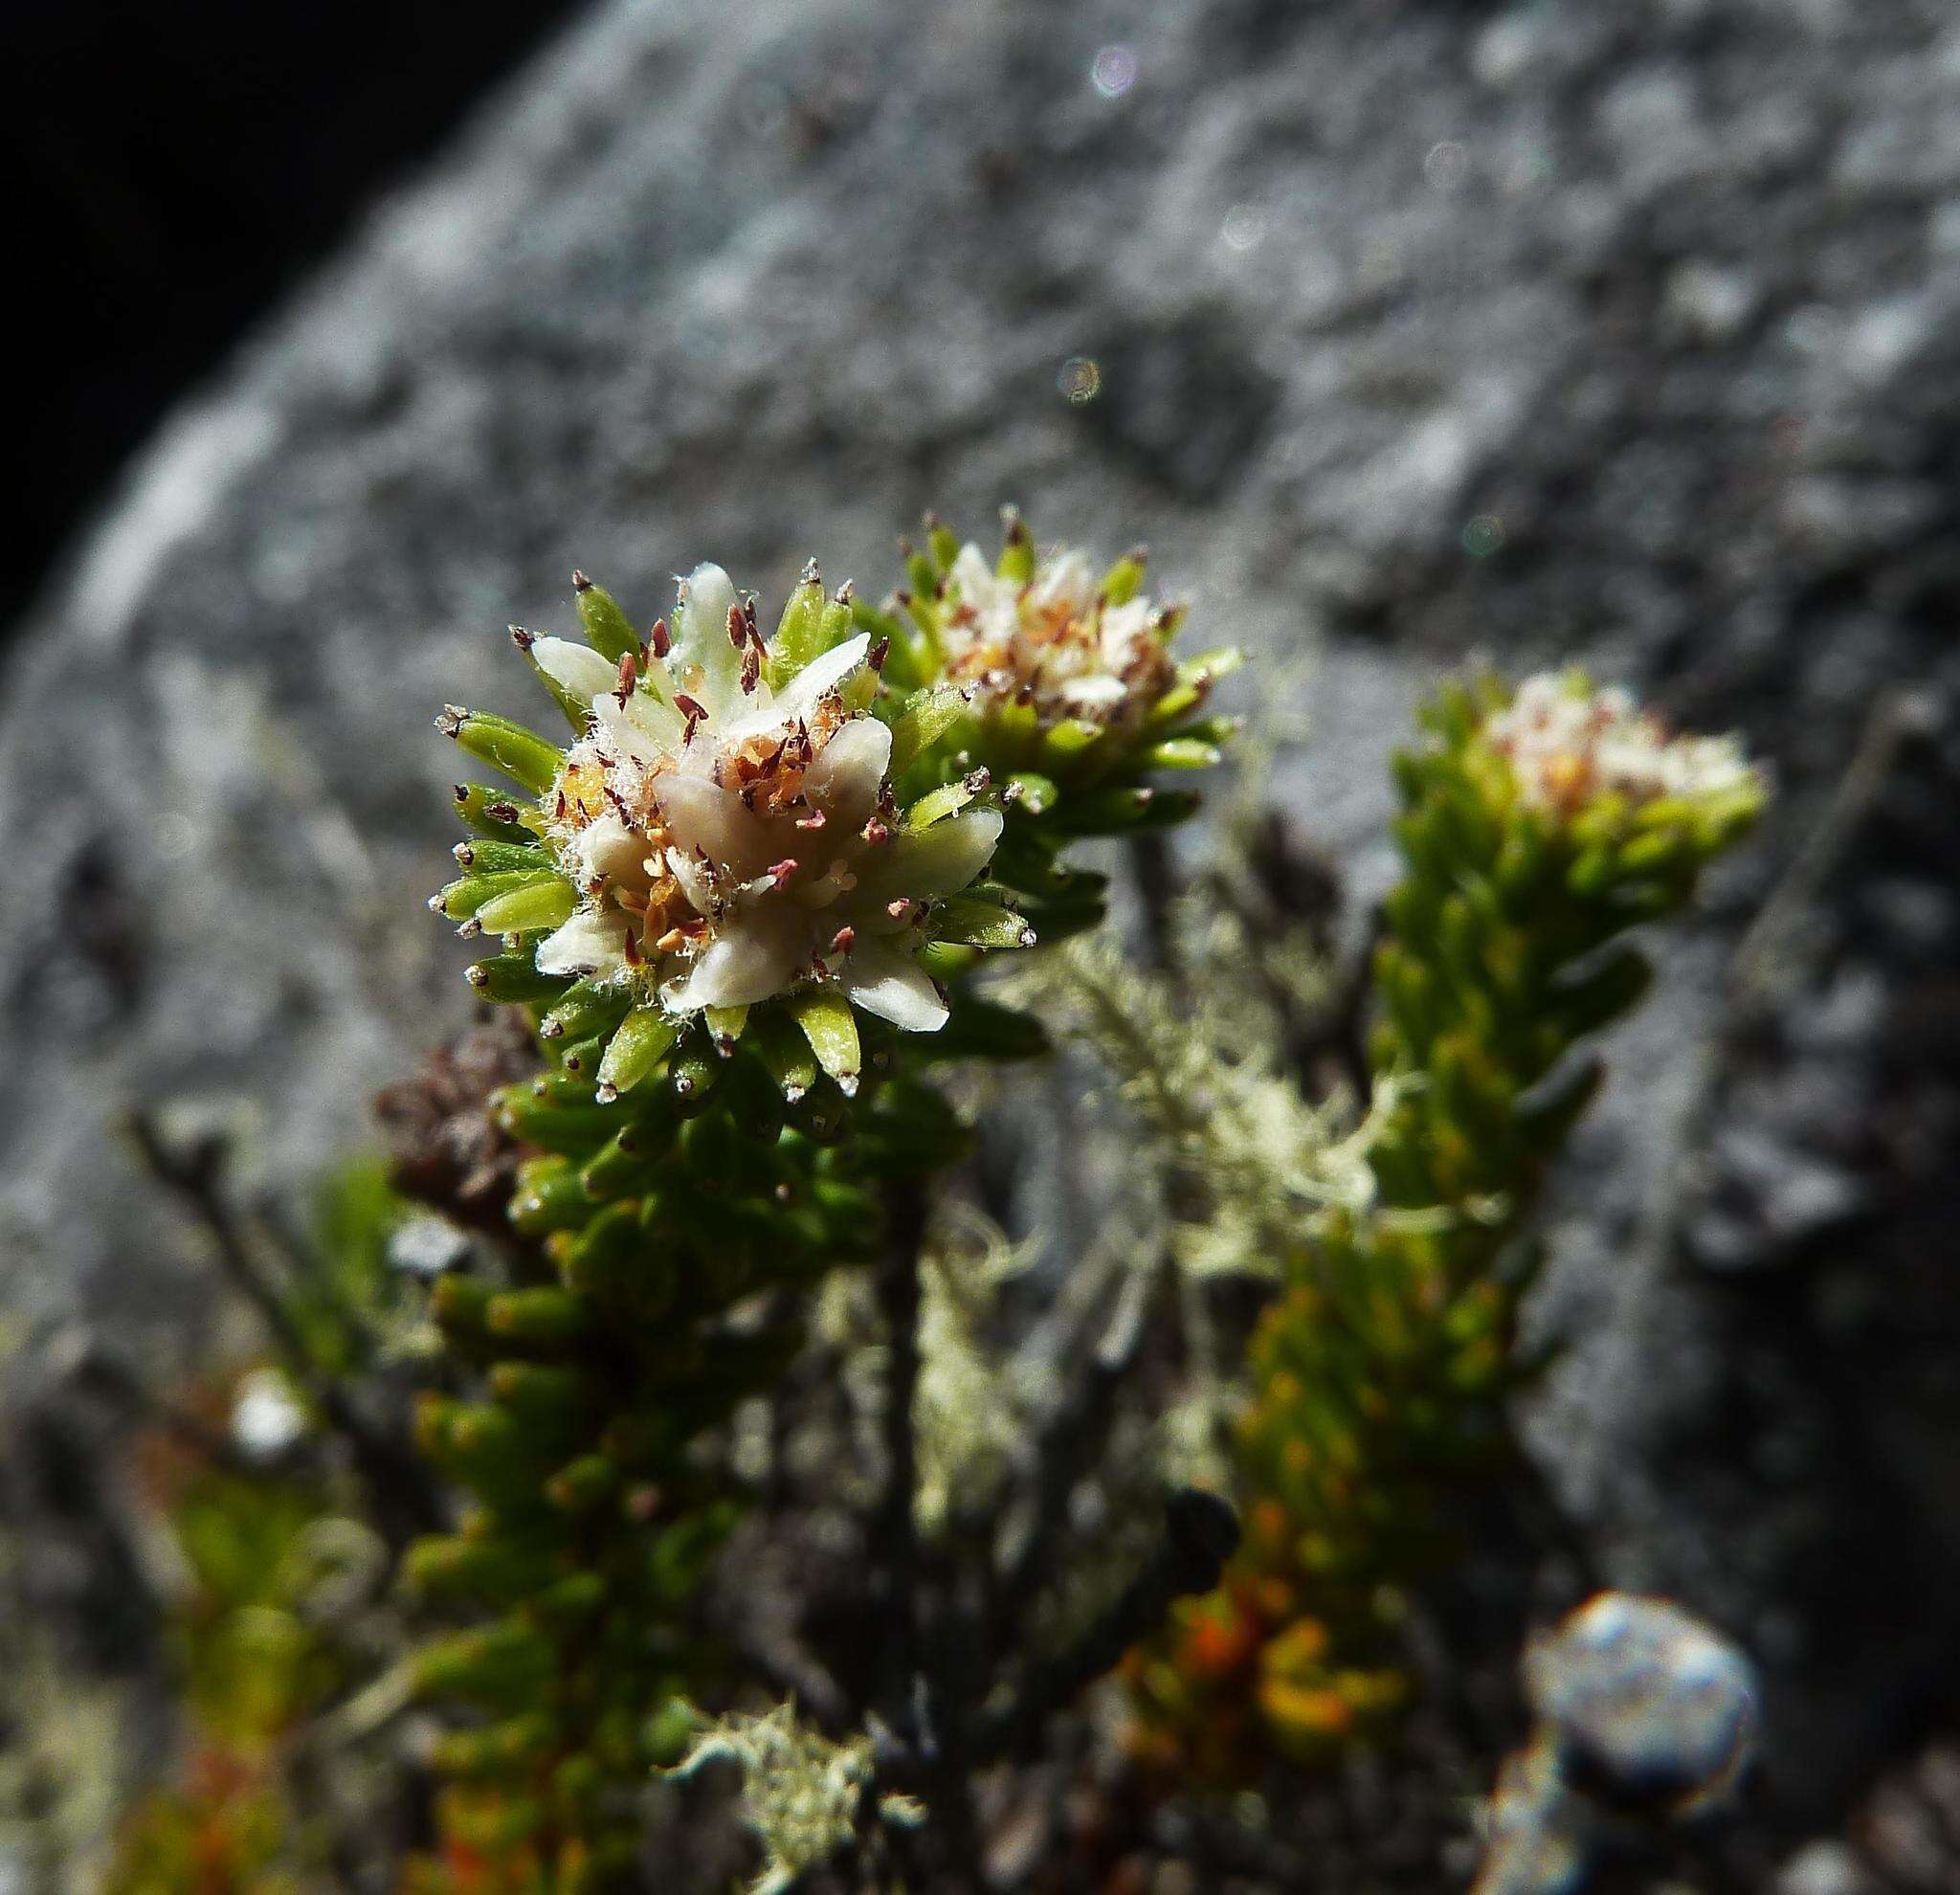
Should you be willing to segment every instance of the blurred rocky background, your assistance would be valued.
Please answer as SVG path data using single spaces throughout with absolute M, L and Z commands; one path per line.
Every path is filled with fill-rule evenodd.
M 368 1134 L 367 1099 L 468 1009 L 454 948 L 419 908 L 442 863 L 450 755 L 428 726 L 445 698 L 522 705 L 503 624 L 565 625 L 574 563 L 640 602 L 701 556 L 777 597 L 813 550 L 830 578 L 885 583 L 893 540 L 929 503 L 972 528 L 1018 499 L 1041 536 L 1153 546 L 1161 587 L 1268 659 L 1267 690 L 1300 725 L 1264 786 L 1295 841 L 1339 871 L 1352 938 L 1383 876 L 1387 754 L 1428 680 L 1475 652 L 1514 668 L 1580 657 L 1699 726 L 1740 725 L 1777 768 L 1776 817 L 1667 967 L 1665 991 L 1613 1053 L 1615 1081 L 1559 1203 L 1535 1328 L 1564 1352 L 1522 1420 L 1588 1578 L 1679 1598 L 1737 1640 L 1762 1670 L 1767 1765 L 1726 1875 L 1793 1895 L 1960 1887 L 1960 1296 L 1949 1214 L 1960 1117 L 1960 20 L 1939 0 L 1167 1 L 1058 7 L 1013 0 L 623 0 L 580 15 L 481 107 L 425 176 L 365 212 L 339 251 L 159 428 L 8 640 L 0 715 L 0 821 L 12 839 L 0 927 L 0 1266 L 21 1410 L 79 1332 L 189 1361 L 212 1285 L 114 1129 L 133 1100 L 241 1131 L 268 1185 L 302 1178 Z M 25 1609 L 53 1615 L 118 1588 L 85 1505 L 22 1567 Z M 167 231 L 155 261 L 162 304 L 205 293 L 210 257 Z M 56 253 L 37 256 L 17 296 L 89 304 Z M 25 406 L 83 427 L 74 390 L 27 363 Z M 33 1441 L 9 1458 L 16 1508 L 61 1485 Z M 358 136 L 390 152 L 412 104 L 378 93 Z M 494 66 L 491 29 L 450 23 L 460 71 Z M 378 28 L 359 57 L 379 84 L 394 52 Z

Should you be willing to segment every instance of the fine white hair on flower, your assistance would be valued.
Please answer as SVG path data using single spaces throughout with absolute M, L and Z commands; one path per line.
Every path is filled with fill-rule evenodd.
M 1147 596 L 1113 602 L 1103 594 L 1085 554 L 1063 548 L 1038 561 L 1027 581 L 996 573 L 974 544 L 962 546 L 947 574 L 942 638 L 948 676 L 981 699 L 1031 705 L 1043 725 L 1074 720 L 1102 728 L 1133 729 L 1172 684 L 1176 671 L 1159 629 L 1159 611 Z
M 754 613 L 719 566 L 702 565 L 681 581 L 673 632 L 614 668 L 584 645 L 539 637 L 530 656 L 564 694 L 590 702 L 591 719 L 546 798 L 546 836 L 580 892 L 579 907 L 536 951 L 540 971 L 631 982 L 677 1016 L 758 1004 L 811 981 L 835 984 L 852 1003 L 908 1031 L 935 1031 L 948 1018 L 940 992 L 916 960 L 929 902 L 963 890 L 990 861 L 1003 823 L 998 812 L 965 809 L 917 831 L 903 826 L 889 786 L 892 730 L 867 711 L 875 687 L 867 635 L 854 635 L 772 685 L 775 656 L 757 630 Z
M 1703 800 L 1749 790 L 1758 779 L 1738 737 L 1674 736 L 1657 716 L 1641 710 L 1628 692 L 1615 687 L 1593 688 L 1577 673 L 1537 674 L 1521 683 L 1510 702 L 1485 720 L 1482 740 L 1510 763 L 1521 799 L 1528 806 L 1569 816 L 1600 795 L 1614 795 L 1636 807 L 1663 799 Z

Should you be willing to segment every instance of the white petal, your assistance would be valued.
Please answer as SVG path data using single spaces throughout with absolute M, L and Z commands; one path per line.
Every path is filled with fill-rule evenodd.
M 1029 595 L 1030 605 L 1038 610 L 1059 605 L 1077 613 L 1085 611 L 1095 596 L 1095 576 L 1086 556 L 1080 550 L 1070 548 L 1041 567 L 1036 575 Z
M 667 866 L 697 913 L 705 916 L 712 913 L 716 902 L 716 884 L 698 858 L 681 849 L 670 847 L 664 854 Z
M 728 611 L 738 603 L 729 575 L 716 564 L 702 563 L 681 583 L 673 645 L 666 666 L 678 688 L 696 698 L 709 713 L 710 722 L 729 723 L 744 702 L 740 687 L 742 660 L 727 633 Z
M 950 590 L 960 606 L 970 609 L 975 621 L 962 625 L 949 619 L 942 635 L 957 653 L 978 642 L 1000 642 L 1012 639 L 1018 624 L 1018 585 L 998 576 L 988 564 L 978 547 L 970 543 L 961 548 L 949 572 Z
M 610 808 L 575 836 L 571 848 L 573 873 L 583 884 L 600 876 L 613 879 L 635 875 L 646 853 L 646 843 Z
M 920 833 L 902 832 L 887 845 L 859 858 L 858 896 L 859 901 L 886 901 L 899 898 L 932 899 L 956 893 L 972 881 L 991 859 L 1004 824 L 1000 813 L 991 811 L 970 811 L 946 819 Z
M 952 586 L 957 590 L 961 602 L 984 610 L 1000 583 L 976 544 L 969 543 L 962 546 L 951 567 L 949 575 Z
M 765 911 L 734 917 L 694 964 L 686 978 L 663 990 L 662 998 L 673 1011 L 687 1012 L 702 1008 L 747 1005 L 763 1001 L 784 990 L 792 980 L 804 956 L 805 941 L 789 918 Z
M 617 669 L 589 646 L 555 636 L 545 636 L 534 639 L 529 652 L 541 671 L 563 690 L 585 702 L 617 687 Z
M 859 634 L 814 659 L 784 686 L 776 701 L 777 722 L 808 721 L 823 698 L 839 686 L 865 659 L 869 647 L 869 634 Z
M 623 707 L 611 693 L 596 696 L 591 702 L 597 747 L 616 761 L 630 761 L 645 770 L 658 758 L 679 749 L 683 728 L 679 714 L 647 695 L 635 692 Z
M 865 715 L 851 719 L 835 732 L 804 774 L 804 790 L 813 807 L 823 812 L 838 835 L 860 830 L 875 809 L 891 757 L 893 732 L 878 719 Z
M 932 1032 L 939 1030 L 950 1016 L 930 978 L 908 956 L 879 945 L 860 944 L 845 958 L 841 981 L 850 999 L 855 1004 L 906 1031 Z
M 550 975 L 598 974 L 608 977 L 624 971 L 627 965 L 622 946 L 628 925 L 623 916 L 583 907 L 538 946 L 535 962 L 539 972 Z
M 702 849 L 713 861 L 731 870 L 738 881 L 760 875 L 775 859 L 769 828 L 743 804 L 736 792 L 714 782 L 703 770 L 687 769 L 671 771 L 654 780 L 654 791 L 676 843 L 685 852 Z
M 1125 687 L 1120 679 L 1104 674 L 1091 674 L 1069 680 L 1062 686 L 1062 695 L 1072 702 L 1092 707 L 1104 707 L 1122 702 L 1125 695 Z
M 1140 596 L 1122 604 L 1104 607 L 1101 619 L 1102 648 L 1105 658 L 1118 667 L 1128 658 L 1132 646 L 1143 640 L 1156 637 L 1150 624 L 1154 608 L 1147 598 Z

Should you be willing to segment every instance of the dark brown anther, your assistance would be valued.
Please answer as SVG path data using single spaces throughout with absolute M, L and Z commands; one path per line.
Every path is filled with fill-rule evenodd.
M 571 581 L 576 591 L 582 593 L 592 589 L 593 581 L 581 569 L 575 568 L 571 576 Z
M 555 816 L 561 819 L 568 814 L 568 799 L 562 788 L 556 792 L 554 813 Z
M 670 630 L 664 616 L 656 619 L 649 633 L 648 643 L 656 659 L 664 659 L 671 649 L 672 642 Z
M 531 650 L 535 642 L 535 635 L 523 627 L 513 624 L 508 627 L 511 638 L 520 651 L 527 653 Z
M 830 951 L 834 954 L 840 956 L 848 954 L 855 943 L 855 929 L 847 925 L 837 930 L 831 944 Z
M 728 610 L 727 620 L 727 631 L 732 645 L 740 651 L 747 641 L 748 622 L 740 605 L 731 605 Z
M 963 787 L 971 795 L 978 795 L 988 788 L 991 781 L 991 773 L 986 767 L 982 766 L 969 772 L 965 778 Z
M 706 708 L 691 696 L 684 693 L 677 693 L 675 699 L 676 707 L 681 711 L 686 723 L 683 734 L 683 743 L 691 741 L 696 725 L 709 716 Z
M 457 842 L 452 849 L 453 858 L 460 867 L 467 869 L 474 864 L 476 852 L 469 842 Z
M 485 814 L 491 818 L 502 823 L 515 823 L 518 819 L 520 813 L 516 805 L 507 801 L 501 801 L 486 806 Z
M 459 735 L 460 728 L 470 714 L 466 708 L 454 705 L 445 705 L 442 711 L 434 721 L 435 727 L 444 735 L 454 739 Z
M 629 927 L 622 939 L 622 950 L 627 963 L 631 966 L 637 967 L 643 964 L 644 957 L 638 941 L 633 929 Z
M 752 641 L 745 645 L 743 652 L 741 683 L 744 694 L 752 694 L 756 689 L 759 681 L 761 661 L 759 645 Z
M 870 649 L 867 658 L 868 665 L 875 672 L 880 672 L 889 655 L 891 643 L 889 635 L 880 637 Z
M 622 655 L 619 662 L 614 698 L 622 709 L 637 685 L 637 667 L 635 655 L 629 652 Z
M 453 786 L 454 798 L 459 805 L 467 802 L 470 791 L 470 786 L 462 784 L 457 784 Z

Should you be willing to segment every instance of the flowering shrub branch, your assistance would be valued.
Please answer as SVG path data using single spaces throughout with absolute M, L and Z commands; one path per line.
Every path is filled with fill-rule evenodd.
M 1599 1082 L 1599 1062 L 1576 1049 L 1638 1003 L 1650 971 L 1626 931 L 1684 908 L 1704 868 L 1750 826 L 1764 805 L 1765 783 L 1732 741 L 1674 737 L 1624 697 L 1573 674 L 1529 680 L 1513 694 L 1492 680 L 1444 690 L 1425 715 L 1426 742 L 1397 760 L 1405 878 L 1390 897 L 1373 973 L 1380 1003 L 1370 1053 L 1383 1101 L 1365 1144 L 1373 1201 L 1333 1206 L 1307 1219 L 1282 1261 L 1283 1288 L 1251 1340 L 1252 1397 L 1236 1428 L 1235 1451 L 1248 1539 L 1221 1592 L 1182 1611 L 1172 1638 L 1132 1661 L 1138 1753 L 1187 1777 L 1242 1779 L 1272 1750 L 1310 1762 L 1384 1725 L 1408 1700 L 1394 1635 L 1405 1591 L 1448 1551 L 1447 1493 L 1505 1445 L 1502 1402 L 1514 1381 L 1515 1314 L 1531 1271 L 1521 1246 L 1544 1176 Z
M 1014 1058 L 1045 1043 L 1036 1023 L 967 991 L 979 958 L 1094 925 L 1103 883 L 1059 863 L 1071 838 L 1178 819 L 1192 799 L 1158 794 L 1148 772 L 1213 760 L 1215 728 L 1193 721 L 1222 659 L 1179 667 L 1168 653 L 1176 619 L 1140 597 L 1135 557 L 1097 584 L 1079 553 L 1038 560 L 1017 516 L 993 568 L 935 526 L 907 593 L 872 612 L 807 568 L 771 635 L 720 567 L 698 566 L 644 635 L 607 591 L 575 577 L 583 641 L 515 632 L 516 643 L 572 728 L 563 747 L 508 720 L 452 706 L 437 727 L 513 788 L 458 787 L 460 873 L 430 903 L 470 937 L 502 937 L 470 975 L 480 994 L 528 1011 L 546 1069 L 501 1095 L 499 1120 L 520 1148 L 508 1279 L 452 1276 L 437 1285 L 435 1312 L 474 1390 L 425 1398 L 417 1437 L 433 1463 L 472 1497 L 460 1528 L 415 1546 L 406 1570 L 421 1594 L 476 1621 L 425 1646 L 416 1668 L 425 1694 L 475 1706 L 479 1720 L 442 1739 L 450 1844 L 583 1888 L 622 1871 L 635 1843 L 631 1791 L 650 1767 L 673 1762 L 700 1670 L 682 1634 L 683 1606 L 740 1510 L 740 1493 L 702 1468 L 694 1448 L 747 1396 L 771 1386 L 801 1344 L 803 1293 L 825 1273 L 876 1260 L 888 1333 L 887 1496 L 879 1513 L 894 1718 L 903 1723 L 914 1667 L 914 1409 L 926 1179 L 961 1152 L 963 1134 L 913 1050 Z

